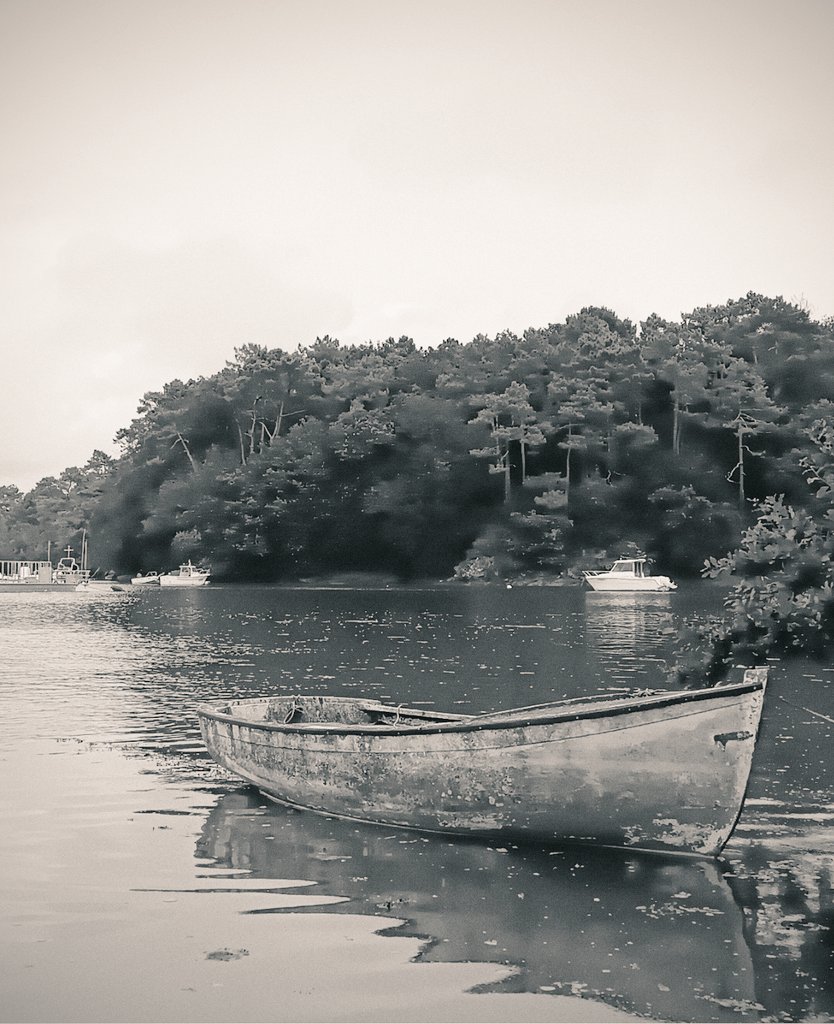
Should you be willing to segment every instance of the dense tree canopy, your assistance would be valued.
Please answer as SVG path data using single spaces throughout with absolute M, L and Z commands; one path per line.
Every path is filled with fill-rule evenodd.
M 562 573 L 637 545 L 674 575 L 697 574 L 709 557 L 719 566 L 740 545 L 754 559 L 756 503 L 765 501 L 765 521 L 830 527 L 826 468 L 809 489 L 809 467 L 834 421 L 834 328 L 791 303 L 751 293 L 738 300 L 697 309 L 673 323 L 652 315 L 638 327 L 605 308 L 589 307 L 555 325 L 418 349 L 408 337 L 348 347 L 327 336 L 291 352 L 248 344 L 234 349 L 234 358 L 210 378 L 170 382 L 143 397 L 134 421 L 119 432 L 120 458 L 94 453 L 86 465 L 43 480 L 25 494 L 12 487 L 0 488 L 0 550 L 4 557 L 40 557 L 89 535 L 92 566 L 124 572 L 166 568 L 186 557 L 210 565 L 218 578 L 278 580 L 346 570 L 377 571 L 401 578 Z

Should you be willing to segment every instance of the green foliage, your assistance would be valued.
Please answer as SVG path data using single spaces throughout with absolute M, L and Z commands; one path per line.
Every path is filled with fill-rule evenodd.
M 516 554 L 512 526 L 505 520 L 488 524 L 468 550 L 462 560 L 454 568 L 454 577 L 460 579 L 508 580 L 516 577 L 523 568 Z
M 817 453 L 801 460 L 812 498 L 807 508 L 795 508 L 780 495 L 767 497 L 759 503 L 756 522 L 743 531 L 738 548 L 725 556 L 707 558 L 704 575 L 710 578 L 730 576 L 736 580 L 725 601 L 729 620 L 711 623 L 709 628 L 701 631 L 689 646 L 709 681 L 721 675 L 730 664 L 756 664 L 775 653 L 822 654 L 834 641 L 834 424 L 819 419 L 806 431 Z
M 682 487 L 669 486 L 659 488 L 652 493 L 649 499 L 653 524 L 652 540 L 648 545 L 648 551 L 657 562 L 676 575 L 694 575 L 715 550 L 728 551 L 737 540 L 740 528 L 740 515 L 731 503 L 716 503 L 699 493 L 690 485 Z

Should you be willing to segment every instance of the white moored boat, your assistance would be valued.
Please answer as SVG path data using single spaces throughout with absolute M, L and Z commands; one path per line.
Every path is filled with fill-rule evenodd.
M 194 565 L 189 561 L 179 566 L 177 571 L 159 576 L 159 584 L 164 587 L 195 587 L 202 586 L 209 582 L 210 571 Z
M 39 592 L 69 592 L 86 586 L 90 575 L 89 571 L 82 570 L 74 560 L 61 559 L 57 570 L 50 561 L 27 559 L 2 559 L 0 563 L 0 592 L 30 593 Z
M 159 573 L 155 572 L 149 572 L 145 574 L 140 573 L 136 576 L 131 578 L 131 585 L 159 585 L 160 581 Z
M 585 571 L 583 575 L 586 582 L 594 591 L 615 592 L 666 592 L 676 589 L 676 585 L 668 576 L 650 576 L 645 571 L 646 558 L 632 558 L 617 560 L 610 569 L 601 571 Z

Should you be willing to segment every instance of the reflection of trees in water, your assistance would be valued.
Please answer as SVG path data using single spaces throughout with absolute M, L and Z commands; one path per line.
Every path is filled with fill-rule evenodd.
M 351 824 L 265 805 L 253 790 L 240 790 L 223 797 L 207 818 L 196 852 L 222 866 L 251 871 L 257 877 L 307 879 L 322 886 L 329 895 L 350 896 L 350 901 L 327 912 L 363 912 L 406 921 L 405 930 L 430 940 L 422 956 L 427 960 L 501 962 L 518 965 L 519 973 L 501 986 L 505 990 L 585 992 L 638 1011 L 670 1019 L 756 1020 L 753 968 L 744 938 L 742 915 L 722 875 L 720 862 L 609 853 L 587 849 L 504 848 Z
M 745 917 L 745 933 L 756 970 L 758 999 L 772 1015 L 787 1013 L 792 1020 L 811 1017 L 834 1018 L 834 813 L 830 723 L 806 711 L 807 707 L 829 712 L 834 691 L 831 668 L 817 662 L 799 660 L 773 665 L 750 785 L 752 799 L 746 804 L 741 823 L 724 854 L 734 867 L 729 882 Z
M 730 883 L 735 899 L 744 912 L 744 932 L 755 966 L 757 997 L 771 1015 L 787 1014 L 786 1019 L 832 1019 L 834 1015 L 834 892 L 831 887 L 834 874 L 834 855 L 791 850 L 789 858 L 779 858 L 778 848 L 753 845 L 745 848 L 742 859 L 736 864 Z

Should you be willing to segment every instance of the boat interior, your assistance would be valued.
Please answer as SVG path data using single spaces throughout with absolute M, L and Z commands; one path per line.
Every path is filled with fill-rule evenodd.
M 616 704 L 633 697 L 635 693 L 613 693 L 609 692 L 573 698 L 522 708 L 515 708 L 474 715 L 470 715 L 386 704 L 379 701 L 355 698 L 302 696 L 290 697 L 272 697 L 236 701 L 211 709 L 216 713 L 256 724 L 285 725 L 380 726 L 428 726 L 449 723 L 489 723 L 522 716 L 533 720 L 550 716 L 556 708 L 569 710 L 578 705 Z M 643 691 L 643 696 L 663 691 Z
M 314 697 L 272 698 L 263 703 L 263 721 L 281 724 L 296 724 L 381 725 L 418 725 L 432 723 L 465 721 L 469 716 L 385 704 L 371 700 L 350 698 Z M 246 719 L 253 719 L 258 705 L 246 701 Z M 231 705 L 228 714 L 239 714 L 243 707 Z
M 672 703 L 686 704 L 713 697 L 733 696 L 738 692 L 739 681 L 727 682 L 722 685 L 698 690 L 684 690 L 611 688 L 607 691 L 540 704 L 470 715 L 386 704 L 381 701 L 349 697 L 303 696 L 277 696 L 238 700 L 203 710 L 211 716 L 225 716 L 248 724 L 318 726 L 328 731 L 332 728 L 380 726 L 391 728 L 433 727 L 458 724 L 467 728 L 530 723 L 555 718 L 596 716 Z M 768 669 L 748 669 L 743 672 L 742 687 L 764 687 Z

